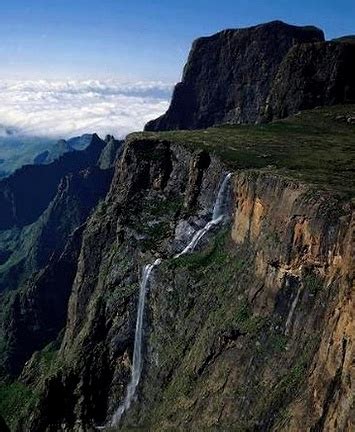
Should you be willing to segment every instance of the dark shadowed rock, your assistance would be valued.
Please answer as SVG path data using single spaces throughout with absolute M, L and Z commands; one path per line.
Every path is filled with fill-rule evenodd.
M 355 35 L 346 35 L 339 38 L 333 39 L 334 43 L 335 42 L 352 43 L 355 44 Z
M 0 431 L 3 432 L 10 432 L 10 431 L 5 422 L 3 418 L 0 415 Z
M 176 85 L 170 107 L 165 115 L 146 124 L 146 130 L 190 129 L 203 128 L 226 122 L 237 123 L 253 123 L 259 119 L 259 114 L 263 108 L 270 89 L 271 84 L 277 73 L 280 64 L 292 46 L 299 43 L 323 41 L 324 36 L 322 31 L 314 27 L 296 27 L 278 21 L 254 27 L 234 30 L 226 30 L 211 36 L 198 39 L 194 42 L 183 75 L 182 82 Z
M 271 92 L 266 111 L 266 119 L 282 118 L 297 113 L 298 111 L 323 106 L 355 102 L 355 44 L 345 43 L 328 42 L 298 45 L 292 48 L 281 65 Z

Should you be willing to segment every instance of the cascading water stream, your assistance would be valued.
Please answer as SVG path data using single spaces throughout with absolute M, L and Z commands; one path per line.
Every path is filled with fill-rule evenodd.
M 195 233 L 192 239 L 185 249 L 173 258 L 178 258 L 181 256 L 193 251 L 201 239 L 215 226 L 221 223 L 225 216 L 226 201 L 226 194 L 232 173 L 228 173 L 224 179 L 221 185 L 216 199 L 215 204 L 213 209 L 212 218 L 205 226 Z
M 116 426 L 119 422 L 124 412 L 129 409 L 132 402 L 135 396 L 136 390 L 140 380 L 142 369 L 142 351 L 143 329 L 144 308 L 145 306 L 146 295 L 149 288 L 150 277 L 153 270 L 156 267 L 162 262 L 158 258 L 153 264 L 149 264 L 144 267 L 140 289 L 137 314 L 134 345 L 132 369 L 131 376 L 131 380 L 127 388 L 127 392 L 124 400 L 113 416 L 111 423 L 111 426 Z
M 117 426 L 123 414 L 130 408 L 131 404 L 135 397 L 136 392 L 141 376 L 143 363 L 142 362 L 143 323 L 144 319 L 144 310 L 147 292 L 148 292 L 151 274 L 154 268 L 160 265 L 162 259 L 158 259 L 152 264 L 146 265 L 143 270 L 142 280 L 140 286 L 135 336 L 133 358 L 131 377 L 130 383 L 128 384 L 127 391 L 124 401 L 120 405 L 114 414 L 111 421 L 110 426 Z M 193 251 L 201 239 L 215 226 L 221 223 L 225 216 L 225 212 L 227 203 L 227 192 L 230 178 L 232 174 L 228 173 L 225 177 L 219 189 L 213 210 L 212 218 L 203 228 L 196 232 L 192 239 L 185 249 L 174 257 L 174 259 Z

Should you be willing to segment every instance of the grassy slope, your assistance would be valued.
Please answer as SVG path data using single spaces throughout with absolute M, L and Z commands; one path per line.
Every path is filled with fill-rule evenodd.
M 309 183 L 313 184 L 322 189 L 334 190 L 343 193 L 348 197 L 355 198 L 355 124 L 350 124 L 345 120 L 349 117 L 355 117 L 355 105 L 347 105 L 311 110 L 287 119 L 263 125 L 244 125 L 238 126 L 226 125 L 205 130 L 189 131 L 149 132 L 131 134 L 129 139 L 141 138 L 165 140 L 189 146 L 204 148 L 217 154 L 234 169 L 247 168 L 263 168 Z

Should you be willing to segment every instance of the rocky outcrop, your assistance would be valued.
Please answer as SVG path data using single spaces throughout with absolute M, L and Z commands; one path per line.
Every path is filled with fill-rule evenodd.
M 117 159 L 120 157 L 123 150 L 124 141 L 117 140 L 112 136 L 108 135 L 105 139 L 106 145 L 100 156 L 98 164 L 101 169 L 106 169 L 114 167 Z
M 266 104 L 266 114 L 265 119 L 269 120 L 286 117 L 302 110 L 310 109 L 315 107 L 348 103 L 355 103 L 355 44 L 344 42 L 332 42 L 298 45 L 292 48 L 281 64 Z
M 183 75 L 182 82 L 176 85 L 171 104 L 166 114 L 156 120 L 149 122 L 146 126 L 146 130 L 192 129 L 203 128 L 222 123 L 253 123 L 259 120 L 272 84 L 281 63 L 289 51 L 294 45 L 307 42 L 318 42 L 324 40 L 323 31 L 313 27 L 296 27 L 277 21 L 249 28 L 234 30 L 226 30 L 209 37 L 197 39 L 193 45 Z

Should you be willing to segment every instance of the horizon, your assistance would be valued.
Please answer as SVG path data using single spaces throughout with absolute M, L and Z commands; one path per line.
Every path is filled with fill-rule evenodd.
M 355 4 L 347 0 L 341 0 L 335 5 L 329 1 L 323 2 L 321 9 L 314 0 L 297 4 L 291 12 L 287 2 L 280 0 L 270 2 L 266 5 L 260 0 L 256 0 L 252 9 L 247 1 L 220 0 L 217 5 L 211 0 L 198 0 L 192 4 L 184 0 L 165 3 L 157 0 L 149 3 L 142 0 L 135 0 L 128 3 L 112 0 L 78 0 L 73 4 L 70 0 L 53 1 L 37 0 L 29 4 L 23 0 L 3 1 L 0 7 L 2 17 L 0 59 L 2 66 L 0 73 L 0 88 L 2 92 L 2 102 L 0 106 L 0 136 L 6 136 L 8 131 L 19 135 L 67 138 L 85 133 L 111 134 L 121 138 L 133 131 L 142 130 L 146 122 L 163 114 L 168 108 L 174 84 L 180 80 L 192 43 L 196 38 L 213 34 L 224 29 L 249 27 L 276 20 L 297 26 L 313 25 L 323 30 L 327 40 L 354 33 Z

